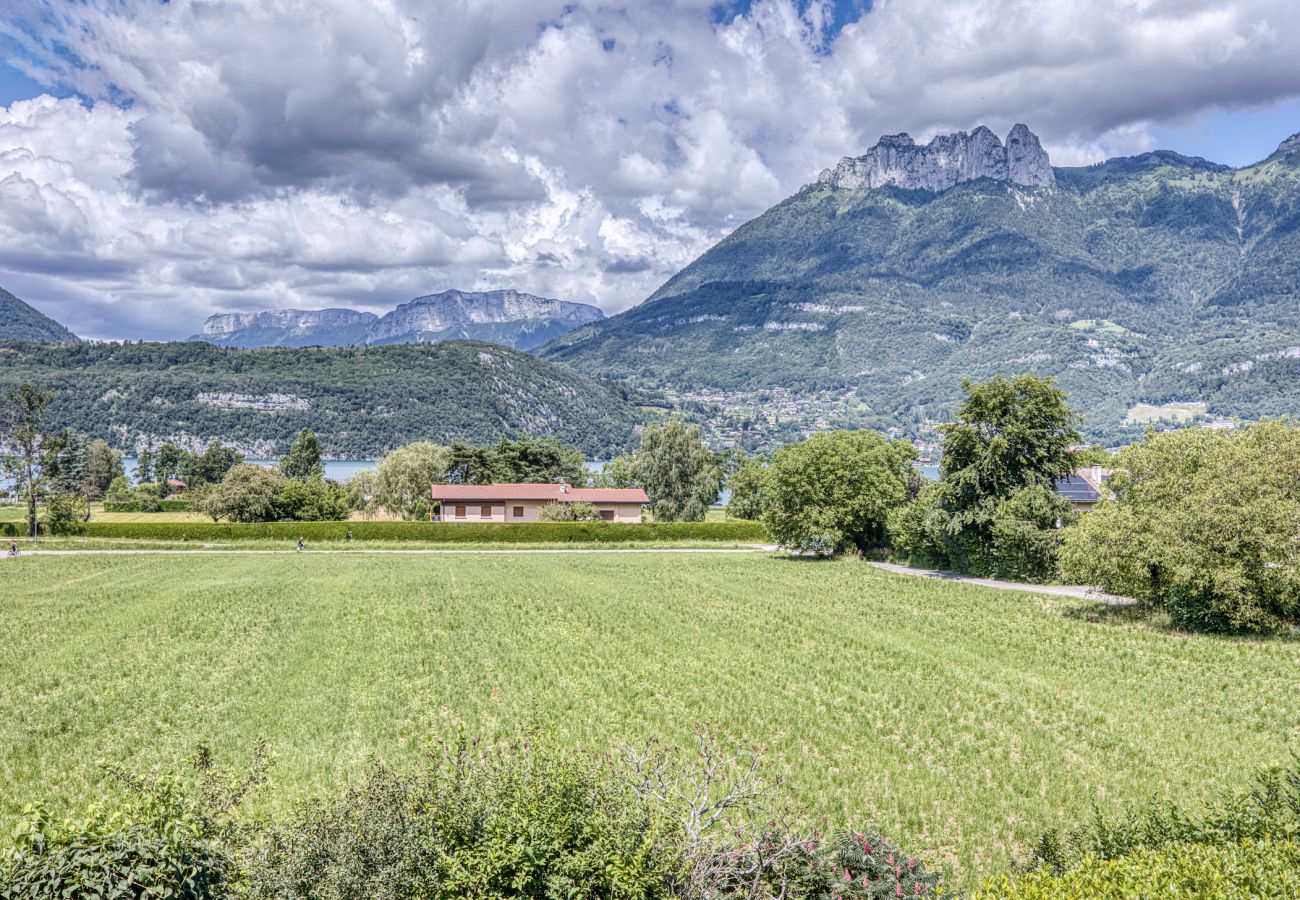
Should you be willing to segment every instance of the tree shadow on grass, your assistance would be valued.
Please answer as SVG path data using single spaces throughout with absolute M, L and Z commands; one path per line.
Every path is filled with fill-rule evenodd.
M 1260 643 L 1300 643 L 1300 628 L 1296 627 L 1270 634 L 1244 634 L 1238 635 L 1196 631 L 1176 626 L 1167 613 L 1138 605 L 1110 605 L 1099 603 L 1090 603 L 1086 605 L 1073 605 L 1064 607 L 1058 610 L 1064 617 L 1095 624 L 1131 624 L 1143 626 L 1155 631 L 1173 636 L 1213 638 L 1231 642 Z

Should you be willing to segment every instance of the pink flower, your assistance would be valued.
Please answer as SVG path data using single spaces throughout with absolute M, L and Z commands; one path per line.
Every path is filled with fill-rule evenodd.
M 916 865 L 916 861 L 914 858 L 908 860 L 908 866 L 909 870 L 914 870 Z
M 843 874 L 846 881 L 851 881 L 852 879 L 848 869 L 846 867 Z
M 914 892 L 913 890 L 914 895 L 919 895 L 921 892 L 921 885 L 918 881 L 918 883 L 914 884 Z
M 894 857 L 891 853 L 887 858 L 887 863 L 892 866 L 896 863 Z
M 895 866 L 895 874 L 896 878 L 901 878 L 901 874 L 902 868 L 901 866 Z
M 896 896 L 903 897 L 903 891 L 901 883 L 896 884 Z
M 869 879 L 868 875 L 864 874 L 862 878 L 861 883 L 864 888 L 869 887 Z
M 872 855 L 872 849 L 869 840 L 864 838 L 864 850 L 867 855 Z

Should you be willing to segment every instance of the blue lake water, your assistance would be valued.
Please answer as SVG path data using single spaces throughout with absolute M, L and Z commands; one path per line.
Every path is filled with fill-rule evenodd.
M 330 460 L 323 462 L 324 474 L 327 479 L 341 482 L 346 481 L 358 472 L 375 468 L 377 460 Z M 937 481 L 940 468 L 936 465 L 919 465 L 915 467 L 928 479 Z M 127 476 L 134 480 L 137 463 L 136 457 L 124 457 L 123 462 Z M 593 473 L 600 473 L 603 462 L 592 460 L 586 463 L 586 468 Z M 277 465 L 279 460 L 251 459 L 246 461 L 262 465 Z M 8 487 L 8 480 L 0 476 L 0 487 Z M 721 501 L 725 504 L 729 492 L 724 491 Z

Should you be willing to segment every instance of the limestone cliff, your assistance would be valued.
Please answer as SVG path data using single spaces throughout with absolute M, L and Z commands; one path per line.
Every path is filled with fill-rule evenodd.
M 939 192 L 962 182 L 985 178 L 1027 186 L 1052 186 L 1056 182 L 1050 162 L 1037 137 L 1024 124 L 1016 124 L 1004 143 L 988 128 L 981 125 L 973 131 L 937 136 L 925 145 L 917 145 L 908 134 L 886 135 L 862 156 L 844 158 L 832 169 L 823 170 L 818 180 L 835 188 L 878 188 L 886 185 Z

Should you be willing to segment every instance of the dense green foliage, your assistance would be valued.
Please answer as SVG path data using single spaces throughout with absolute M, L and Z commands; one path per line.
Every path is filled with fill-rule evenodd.
M 702 721 L 731 740 L 762 742 L 770 776 L 781 778 L 790 803 L 822 831 L 862 822 L 933 862 L 943 862 L 965 886 L 1001 871 L 1048 827 L 1087 820 L 1094 805 L 1113 817 L 1130 798 L 1175 797 L 1190 810 L 1217 792 L 1242 786 L 1259 766 L 1283 761 L 1300 709 L 1295 690 L 1300 641 L 1239 641 L 1170 632 L 1097 610 L 1091 603 L 881 573 L 856 561 L 790 559 L 758 553 L 330 554 L 309 552 L 0 558 L 0 785 L 0 818 L 11 819 L 35 796 L 61 810 L 99 794 L 98 759 L 145 771 L 170 768 L 205 736 L 220 758 L 236 759 L 264 737 L 275 760 L 270 792 L 249 811 L 283 815 L 295 801 L 330 795 L 371 756 L 398 767 L 420 757 L 430 736 L 465 731 L 495 742 L 536 724 L 573 749 L 641 745 L 653 738 L 684 747 Z M 282 551 L 289 551 L 299 528 L 283 525 Z M 615 525 L 535 526 L 590 531 Z M 216 526 L 245 532 L 282 526 Z
M 1143 442 L 1124 449 L 1115 460 L 1116 472 L 1107 484 L 1114 494 L 1067 532 L 1062 558 L 1063 575 L 1069 579 L 1102 585 L 1106 590 L 1129 595 L 1156 609 L 1167 611 L 1177 625 L 1201 630 L 1262 633 L 1300 619 L 1300 430 L 1290 421 L 1269 421 L 1231 432 L 1200 430 L 1148 435 Z
M 1251 900 L 1300 896 L 1300 843 L 1293 839 L 1246 841 L 1234 845 L 1172 844 L 1155 849 L 1142 849 L 1115 859 L 1087 859 L 1064 873 L 1037 872 L 1016 878 L 1007 875 L 983 885 L 974 895 L 977 900 L 1131 900 L 1135 898 L 1163 898 L 1167 900 Z
M 1032 368 L 1058 377 L 1084 416 L 1084 433 L 1111 446 L 1139 437 L 1144 424 L 1123 424 L 1130 406 L 1201 401 L 1208 416 L 1258 417 L 1300 413 L 1300 304 L 1300 152 L 1239 170 L 1169 154 L 1152 154 L 1079 169 L 1057 168 L 1055 188 L 1035 189 L 983 179 L 937 193 L 896 189 L 840 190 L 813 184 L 741 227 L 677 275 L 639 307 L 565 335 L 547 348 L 546 356 L 604 376 L 622 376 L 640 384 L 676 388 L 821 390 L 846 399 L 843 423 L 879 428 L 946 422 L 960 403 L 959 381 Z
M 53 342 L 73 341 L 77 338 L 62 325 L 41 313 L 6 290 L 0 287 L 0 340 L 15 340 Z
M 883 545 L 888 514 L 905 501 L 915 450 L 908 442 L 889 442 L 883 435 L 870 431 L 838 431 L 816 434 L 799 443 L 786 446 L 776 452 L 763 480 L 763 519 L 777 543 L 791 550 L 839 552 L 849 549 L 866 550 Z
M 279 467 L 281 472 L 286 478 L 306 481 L 314 478 L 318 479 L 323 477 L 323 468 L 321 462 L 321 450 L 318 438 L 313 431 L 305 429 L 300 431 L 286 456 L 282 458 Z
M 728 517 L 749 520 L 761 520 L 767 507 L 767 502 L 764 487 L 767 470 L 766 462 L 757 458 L 747 457 L 738 462 L 727 478 L 727 486 L 730 492 L 726 509 Z
M 892 548 L 902 558 L 985 575 L 1029 581 L 1051 579 L 1056 573 L 1061 528 L 1076 519 L 1068 503 L 1054 491 L 1055 481 L 1071 473 L 1077 463 L 1071 448 L 1079 441 L 1076 415 L 1053 380 L 1025 374 L 1012 378 L 997 376 L 982 384 L 962 383 L 966 398 L 953 423 L 943 426 L 943 453 L 939 483 L 924 488 L 906 508 L 894 510 L 889 523 Z
M 124 450 L 170 441 L 194 448 L 216 438 L 256 458 L 285 452 L 302 428 L 315 431 L 327 456 L 373 459 L 396 447 L 416 441 L 490 443 L 502 436 L 553 437 L 599 458 L 629 447 L 641 414 L 623 392 L 525 353 L 496 345 L 459 341 L 434 344 L 366 348 L 224 349 L 203 343 L 69 344 L 0 343 L 0 391 L 25 380 L 41 384 L 56 394 L 50 410 L 56 427 L 67 426 Z
M 0 472 L 13 480 L 16 494 L 24 499 L 26 507 L 25 534 L 36 535 L 38 527 L 38 505 L 47 483 L 46 468 L 60 448 L 60 438 L 52 433 L 49 410 L 51 394 L 28 383 L 24 383 L 5 390 L 0 407 L 0 441 L 5 452 L 0 457 Z
M 702 441 L 699 426 L 687 426 L 681 418 L 673 417 L 661 425 L 648 427 L 642 432 L 640 446 L 634 457 L 635 478 L 650 498 L 650 509 L 656 521 L 670 522 L 674 521 L 703 522 L 708 509 L 717 499 L 722 484 L 723 474 L 720 460 Z
M 538 519 L 545 522 L 593 522 L 602 520 L 600 514 L 595 504 L 581 501 L 575 502 L 550 502 L 542 506 L 538 512 Z
M 493 897 L 634 900 L 669 897 L 684 870 L 684 835 L 663 809 L 605 761 L 547 745 L 481 751 L 464 741 L 425 758 L 421 765 L 403 773 L 379 767 L 346 794 L 300 811 L 295 819 L 273 833 L 252 859 L 248 896 L 270 900 L 362 900 L 374 897 L 470 898 Z
M 1118 898 L 1154 896 L 1203 897 L 1284 897 L 1300 892 L 1300 757 L 1294 756 L 1289 767 L 1267 769 L 1257 774 L 1252 788 L 1218 799 L 1203 811 L 1189 811 L 1169 802 L 1128 808 L 1115 817 L 1096 814 L 1090 823 L 1064 832 L 1048 831 L 1038 840 L 1030 861 L 1031 873 L 1019 878 L 1005 876 L 984 886 L 979 897 L 1040 898 Z

